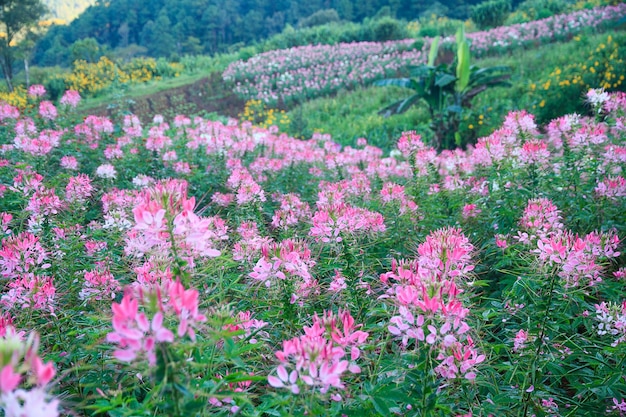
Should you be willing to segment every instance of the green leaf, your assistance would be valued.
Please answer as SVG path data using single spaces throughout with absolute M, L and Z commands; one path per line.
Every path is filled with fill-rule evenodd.
M 385 79 L 377 81 L 373 84 L 376 86 L 397 86 L 407 88 L 411 88 L 412 83 L 412 80 L 408 78 L 396 78 L 394 79 Z
M 440 38 L 440 36 L 436 36 L 432 41 L 429 53 L 428 62 L 428 66 L 433 66 L 436 58 L 438 54 Z
M 435 82 L 435 86 L 442 87 L 444 87 L 456 81 L 457 79 L 456 77 L 450 74 L 446 73 L 441 73 L 436 75 Z
M 464 90 L 468 86 L 470 78 L 470 53 L 468 41 L 464 39 L 458 46 L 457 55 L 457 67 L 456 72 L 458 80 L 456 86 L 456 90 L 460 92 Z

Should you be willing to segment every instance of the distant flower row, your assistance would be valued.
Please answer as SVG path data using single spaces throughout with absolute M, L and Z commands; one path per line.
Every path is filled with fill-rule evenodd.
M 307 99 L 332 93 L 340 89 L 363 85 L 392 74 L 403 67 L 424 63 L 426 59 L 426 52 L 431 40 L 427 39 L 423 50 L 411 49 L 412 39 L 380 43 L 366 42 L 331 45 L 312 45 L 272 51 L 260 54 L 246 61 L 235 61 L 223 72 L 223 79 L 235 83 L 234 92 L 245 99 L 258 99 L 270 104 Z M 497 51 L 509 50 L 538 42 L 548 42 L 570 37 L 586 28 L 593 28 L 626 15 L 626 3 L 553 16 L 545 19 L 468 34 L 473 54 L 478 56 Z M 450 46 L 454 44 L 454 37 L 447 37 L 441 44 Z
M 364 84 L 391 74 L 400 68 L 422 59 L 422 51 L 410 49 L 411 40 L 395 42 L 377 43 L 373 42 L 345 43 L 334 45 L 311 45 L 267 52 L 256 56 L 245 62 L 238 61 L 230 65 L 223 74 L 224 79 L 235 82 L 235 92 L 245 98 L 262 100 L 268 103 L 275 103 L 279 100 L 288 101 L 313 97 L 334 92 L 339 89 Z

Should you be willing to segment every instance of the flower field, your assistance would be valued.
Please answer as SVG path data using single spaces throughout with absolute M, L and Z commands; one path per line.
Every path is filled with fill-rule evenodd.
M 435 153 L 415 131 L 402 134 L 390 155 L 360 139 L 351 147 L 340 147 L 326 134 L 299 141 L 271 128 L 181 116 L 169 121 L 158 115 L 146 126 L 131 114 L 117 121 L 95 116 L 77 119 L 73 112 L 81 96 L 70 90 L 57 106 L 45 100 L 43 87 L 31 87 L 29 100 L 36 104 L 21 110 L 5 103 L 0 109 L 0 224 L 1 230 L 0 405 L 7 416 L 203 416 L 207 415 L 466 416 L 626 416 L 626 257 L 621 254 L 626 233 L 626 94 L 590 90 L 586 97 L 592 116 L 566 115 L 539 127 L 527 111 L 510 112 L 501 127 L 469 149 Z
M 274 105 L 278 102 L 291 102 L 326 95 L 342 89 L 368 84 L 378 79 L 394 75 L 396 71 L 407 66 L 426 62 L 431 39 L 425 39 L 421 49 L 414 49 L 414 39 L 381 43 L 366 42 L 354 43 L 342 43 L 335 45 L 312 45 L 268 52 L 257 55 L 246 61 L 239 60 L 231 64 L 223 73 L 223 79 L 234 84 L 234 91 L 245 100 L 255 99 Z M 530 22 L 500 27 L 485 31 L 470 33 L 466 36 L 471 41 L 471 50 L 474 56 L 482 56 L 493 53 L 503 53 L 520 48 L 567 39 L 585 30 L 601 27 L 626 15 L 626 3 L 620 3 L 615 6 L 607 6 L 558 15 Z M 452 36 L 442 40 L 442 46 L 452 47 L 456 42 Z

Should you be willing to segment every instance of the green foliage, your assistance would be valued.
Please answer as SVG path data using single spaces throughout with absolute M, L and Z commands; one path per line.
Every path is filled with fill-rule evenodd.
M 383 17 L 376 20 L 371 23 L 372 41 L 381 42 L 393 40 L 403 39 L 407 37 L 407 32 L 406 25 L 402 22 L 390 17 Z
M 370 41 L 381 42 L 391 40 L 405 39 L 411 37 L 409 29 L 404 22 L 387 16 L 376 19 L 368 19 L 361 24 L 346 22 L 335 22 L 313 27 L 296 29 L 289 25 L 280 33 L 271 37 L 257 46 L 256 50 L 265 51 L 280 49 L 286 49 L 297 46 L 321 44 L 333 45 L 339 43 Z M 246 48 L 243 56 L 249 56 L 253 49 Z
M 332 2 L 317 0 L 303 2 L 296 0 L 267 1 L 261 0 L 112 0 L 98 2 L 67 26 L 52 27 L 37 46 L 34 59 L 36 65 L 69 65 L 65 51 L 73 43 L 88 36 L 94 37 L 100 45 L 113 51 L 135 45 L 147 48 L 149 56 L 158 57 L 182 56 L 186 54 L 213 54 L 221 52 L 236 52 L 231 48 L 259 44 L 273 36 L 288 30 L 288 26 L 309 30 L 330 25 L 342 26 L 339 21 L 363 24 L 363 28 L 344 28 L 338 33 L 333 29 L 328 34 L 328 28 L 315 36 L 307 34 L 315 42 L 330 42 L 397 39 L 404 36 L 403 24 L 389 20 L 394 17 L 408 20 L 416 19 L 431 5 L 427 2 L 406 0 L 371 0 L 366 2 L 358 0 L 337 0 Z M 461 18 L 467 18 L 467 5 L 475 4 L 478 0 L 452 0 L 447 3 L 451 12 Z M 286 47 L 308 43 L 301 41 L 291 41 L 284 43 Z M 334 35 L 340 35 L 337 40 L 332 39 Z
M 39 20 L 46 12 L 46 8 L 40 0 L 8 0 L 0 2 L 0 31 L 4 36 L 0 37 L 0 65 L 9 91 L 13 91 L 13 66 L 17 47 L 16 43 L 24 39 L 36 25 Z
M 511 0 L 489 0 L 471 7 L 471 18 L 473 22 L 475 22 L 480 29 L 487 29 L 501 26 L 505 21 L 511 11 Z
M 323 25 L 334 22 L 340 21 L 339 15 L 335 9 L 324 9 L 318 11 L 307 17 L 302 19 L 297 23 L 300 28 L 305 28 Z
M 546 45 L 530 50 L 517 50 L 507 57 L 496 57 L 480 59 L 479 66 L 506 65 L 513 69 L 510 80 L 511 87 L 490 89 L 477 96 L 472 103 L 472 108 L 464 112 L 459 129 L 463 137 L 467 137 L 470 141 L 491 134 L 502 122 L 507 113 L 511 110 L 527 109 L 537 117 L 538 122 L 542 123 L 565 114 L 576 112 L 583 115 L 589 109 L 581 99 L 587 88 L 596 88 L 607 87 L 606 70 L 612 66 L 609 90 L 626 91 L 626 86 L 622 80 L 624 60 L 624 32 L 614 32 L 610 35 L 580 35 L 568 42 L 563 42 Z
M 455 61 L 449 64 L 429 65 L 421 65 L 411 69 L 411 78 L 386 79 L 376 82 L 376 86 L 385 86 L 394 85 L 414 90 L 415 94 L 389 105 L 378 113 L 384 115 L 401 114 L 422 100 L 427 104 L 431 118 L 431 128 L 434 133 L 434 140 L 432 144 L 437 150 L 450 149 L 457 147 L 465 147 L 469 142 L 458 133 L 464 109 L 470 108 L 473 98 L 490 87 L 500 85 L 509 85 L 504 81 L 509 77 L 510 68 L 503 66 L 497 66 L 482 68 L 470 65 L 469 46 L 462 27 L 457 33 L 457 52 Z M 432 62 L 438 47 L 437 40 L 431 44 L 431 49 L 428 62 Z
M 545 18 L 558 14 L 564 13 L 571 8 L 571 4 L 565 0 L 525 0 L 518 5 L 514 12 L 510 15 L 506 21 L 507 24 L 511 24 L 522 23 Z
M 470 30 L 473 28 L 467 25 L 467 22 L 442 16 L 434 15 L 435 14 L 422 17 L 419 20 L 413 21 L 409 24 L 409 29 L 413 36 L 420 37 L 433 37 L 440 36 L 444 37 L 452 35 L 456 33 L 459 27 L 466 26 L 466 29 Z
M 71 45 L 70 50 L 71 61 L 74 62 L 78 60 L 82 60 L 88 63 L 96 63 L 103 54 L 99 44 L 95 38 L 89 37 L 77 41 Z
M 428 112 L 424 107 L 416 106 L 404 113 L 386 118 L 376 114 L 376 111 L 386 104 L 389 99 L 396 99 L 402 97 L 405 93 L 404 89 L 396 87 L 390 87 L 383 89 L 370 87 L 357 89 L 351 92 L 343 91 L 331 98 L 322 98 L 311 100 L 287 113 L 292 123 L 287 131 L 291 134 L 308 138 L 315 132 L 326 133 L 331 133 L 334 141 L 346 146 L 353 146 L 357 138 L 366 138 L 370 144 L 389 151 L 394 144 L 395 140 L 402 131 L 412 130 L 419 126 L 426 127 L 428 122 Z
M 564 113 L 584 112 L 585 108 L 579 99 L 591 88 L 601 88 L 607 91 L 626 91 L 626 85 L 624 78 L 626 71 L 626 34 L 619 33 L 614 35 L 602 36 L 596 44 L 591 44 L 584 40 L 575 41 L 580 47 L 579 60 L 570 60 L 568 64 L 551 67 L 546 67 L 543 77 L 531 81 L 527 98 L 528 105 L 536 115 L 538 122 L 544 123 Z

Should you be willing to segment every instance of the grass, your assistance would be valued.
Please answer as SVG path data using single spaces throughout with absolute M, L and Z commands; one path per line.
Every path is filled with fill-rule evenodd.
M 405 113 L 386 118 L 377 114 L 378 111 L 393 101 L 401 99 L 407 95 L 406 90 L 399 87 L 367 87 L 349 91 L 341 91 L 335 97 L 314 99 L 290 111 L 288 115 L 292 122 L 289 133 L 296 136 L 310 137 L 313 132 L 329 133 L 333 136 L 333 140 L 343 145 L 350 145 L 354 146 L 356 139 L 366 137 L 370 144 L 386 149 L 392 148 L 400 133 L 405 130 L 411 130 L 428 122 L 428 113 L 425 107 L 419 106 L 414 107 Z

